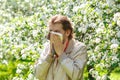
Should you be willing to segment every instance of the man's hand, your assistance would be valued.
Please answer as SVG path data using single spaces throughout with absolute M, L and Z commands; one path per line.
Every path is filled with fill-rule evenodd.
M 53 43 L 54 48 L 56 52 L 58 55 L 59 57 L 63 52 L 64 46 L 60 37 L 61 36 L 59 36 L 55 34 L 51 34 L 51 43 Z

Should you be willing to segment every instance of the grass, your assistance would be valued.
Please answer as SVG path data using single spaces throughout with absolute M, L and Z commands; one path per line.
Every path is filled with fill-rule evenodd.
M 111 73 L 110 80 L 120 80 L 120 72 L 113 72 L 115 73 Z

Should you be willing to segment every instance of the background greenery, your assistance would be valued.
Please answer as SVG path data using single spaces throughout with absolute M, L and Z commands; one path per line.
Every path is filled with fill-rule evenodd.
M 41 52 L 44 46 L 43 46 L 46 41 L 45 37 L 47 33 L 46 34 L 47 31 L 46 26 L 47 28 L 47 23 L 50 17 L 56 14 L 62 14 L 67 16 L 71 19 L 74 24 L 74 28 L 75 28 L 74 32 L 76 33 L 76 39 L 83 42 L 87 45 L 88 51 L 88 60 L 87 65 L 85 69 L 84 78 L 86 80 L 120 80 L 120 0 L 0 0 L 0 80 L 36 80 L 34 77 L 33 73 L 33 69 L 35 61 L 39 58 Z

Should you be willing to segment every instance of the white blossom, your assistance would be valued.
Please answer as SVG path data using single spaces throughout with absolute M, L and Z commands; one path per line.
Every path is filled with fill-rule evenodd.
M 34 75 L 33 74 L 29 74 L 28 76 L 28 80 L 33 80 L 34 79 Z
M 101 80 L 101 77 L 99 76 L 97 76 L 96 80 Z
M 88 28 L 83 27 L 85 28 L 82 28 L 82 33 L 86 33 L 87 29 Z
M 30 70 L 33 70 L 34 69 L 33 65 L 30 65 Z
M 19 74 L 23 71 L 21 69 L 17 69 L 16 72 L 17 73 Z
M 112 49 L 117 49 L 118 48 L 118 44 L 113 44 L 109 47 Z
M 81 27 L 79 27 L 78 30 L 80 33 L 82 31 Z
M 25 2 L 29 2 L 31 0 L 25 0 Z
M 95 47 L 95 51 L 97 51 L 101 48 L 98 46 L 97 46 Z
M 2 63 L 7 65 L 8 64 L 7 60 L 3 60 Z
M 73 8 L 73 12 L 77 12 L 79 8 L 79 6 L 74 6 Z
M 110 41 L 114 44 L 119 44 L 119 41 L 116 39 L 114 38 Z
M 114 16 L 113 20 L 116 21 L 120 18 L 120 12 L 118 12 L 114 14 Z
M 0 59 L 4 58 L 3 57 L 3 53 L 1 51 L 0 55 Z
M 13 77 L 12 80 L 20 80 L 19 77 Z
M 95 30 L 97 31 L 95 32 L 100 33 L 104 31 L 104 29 L 103 28 L 99 28 Z
M 120 17 L 118 21 L 117 19 L 117 25 L 120 26 Z
M 26 66 L 22 64 L 18 64 L 17 67 L 17 68 L 24 69 L 26 68 Z
M 97 8 L 95 10 L 99 16 L 102 16 L 103 13 L 101 9 Z
M 96 26 L 96 24 L 94 23 L 90 23 L 89 26 L 93 28 L 97 27 Z
M 107 75 L 106 74 L 102 76 L 102 80 L 106 80 L 107 79 Z
M 84 16 L 83 19 L 84 22 L 87 22 L 87 16 Z
M 110 67 L 110 64 L 105 64 L 105 67 L 108 68 Z
M 95 42 L 98 43 L 100 43 L 101 39 L 100 38 L 96 38 Z
M 118 62 L 119 60 L 116 55 L 114 56 L 112 56 L 112 61 Z
M 27 58 L 27 54 L 25 53 L 24 54 L 23 53 L 21 57 L 23 58 L 21 59 L 26 59 Z
M 115 3 L 115 1 L 113 0 L 106 0 L 108 5 L 111 6 L 113 6 Z
M 99 22 L 99 27 L 102 28 L 104 28 L 104 23 L 102 21 L 100 24 Z
M 32 27 L 34 24 L 31 22 L 28 24 Z
M 84 3 L 80 5 L 80 8 L 85 8 L 87 4 L 85 3 Z
M 120 31 L 117 32 L 117 37 L 120 38 Z
M 33 37 L 37 37 L 38 33 L 38 30 L 34 30 L 32 31 Z

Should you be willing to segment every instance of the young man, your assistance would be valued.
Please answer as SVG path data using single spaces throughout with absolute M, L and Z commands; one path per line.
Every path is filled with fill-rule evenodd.
M 48 44 L 41 55 L 40 58 L 35 66 L 35 76 L 40 80 L 83 80 L 83 74 L 84 68 L 86 64 L 87 60 L 87 52 L 85 44 L 81 42 L 76 41 L 73 37 L 73 28 L 71 23 L 69 19 L 65 16 L 59 15 L 55 15 L 50 19 L 49 26 L 48 25 L 49 29 L 50 32 L 48 36 L 49 42 Z M 59 34 L 61 35 L 58 35 Z

